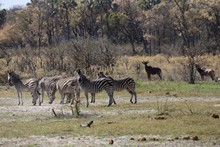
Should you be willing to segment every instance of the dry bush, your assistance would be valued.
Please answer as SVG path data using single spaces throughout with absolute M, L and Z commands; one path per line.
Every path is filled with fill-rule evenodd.
M 102 71 L 116 78 L 125 77 L 131 77 L 137 80 L 147 80 L 147 76 L 142 61 L 149 61 L 149 66 L 160 67 L 162 70 L 162 74 L 163 80 L 176 81 L 182 80 L 187 81 L 189 77 L 188 65 L 187 60 L 188 61 L 187 57 L 179 56 L 174 57 L 162 54 L 159 54 L 155 56 L 130 56 L 124 55 L 127 50 L 126 48 L 122 48 L 122 46 L 116 46 L 111 43 L 106 39 L 81 38 L 76 40 L 64 43 L 53 47 L 47 48 L 35 49 L 31 48 L 17 49 L 12 52 L 6 57 L 10 59 L 9 65 L 5 59 L 0 60 L 1 65 L 4 65 L 0 68 L 3 73 L 9 69 L 13 70 L 24 77 L 41 77 L 46 76 L 61 75 L 74 76 L 74 71 L 78 68 L 83 69 L 85 74 L 92 78 L 96 78 L 98 71 Z M 220 56 L 206 55 L 198 56 L 196 62 L 207 68 L 212 68 L 215 72 L 216 76 L 219 77 L 220 64 L 218 64 L 220 60 Z M 152 80 L 159 80 L 159 77 L 155 75 L 156 76 L 152 76 Z M 196 80 L 201 80 L 199 75 L 196 71 Z M 94 66 L 99 68 L 90 68 Z
M 189 77 L 189 73 L 188 69 L 187 58 L 182 56 L 178 57 L 170 57 L 169 61 L 167 61 L 166 56 L 162 55 L 158 55 L 156 56 L 151 56 L 153 57 L 145 56 L 135 56 L 131 57 L 125 56 L 119 58 L 116 63 L 116 68 L 114 72 L 114 77 L 119 77 L 116 75 L 120 75 L 120 77 L 124 77 L 129 76 L 134 78 L 144 80 L 142 79 L 147 80 L 147 76 L 144 67 L 144 65 L 140 62 L 148 60 L 149 61 L 149 65 L 157 67 L 161 67 L 162 71 L 163 80 L 176 81 L 187 81 Z M 218 76 L 220 71 L 218 62 L 219 64 L 220 59 L 218 56 L 208 55 L 203 55 L 205 56 L 201 56 L 198 58 L 198 62 L 205 67 L 214 69 L 217 77 Z M 141 73 L 137 74 L 136 67 L 137 69 L 137 64 L 140 64 L 140 72 Z M 201 80 L 199 75 L 200 74 L 196 73 L 196 80 Z M 153 80 L 159 80 L 159 77 L 155 76 L 152 76 Z M 209 77 L 206 78 L 209 80 Z
M 68 46 L 71 46 L 67 49 L 68 55 L 67 53 L 67 57 L 71 62 L 69 65 L 69 69 L 73 69 L 80 68 L 85 70 L 87 74 L 93 77 L 96 76 L 97 71 L 95 69 L 90 68 L 96 66 L 100 68 L 98 69 L 107 72 L 112 71 L 113 65 L 114 67 L 116 57 L 119 56 L 120 52 L 120 48 L 110 43 L 109 42 L 108 40 L 104 39 L 98 39 L 88 38 L 86 39 L 81 39 L 75 40 L 68 44 Z

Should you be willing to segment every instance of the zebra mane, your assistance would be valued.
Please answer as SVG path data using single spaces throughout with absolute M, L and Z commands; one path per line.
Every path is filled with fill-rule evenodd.
M 103 72 L 99 72 L 98 75 L 99 78 L 108 78 L 112 80 L 113 80 L 115 79 L 110 76 L 106 76 Z
M 82 76 L 84 79 L 90 80 L 82 73 L 81 69 L 77 69 L 76 71 L 80 78 L 78 79 L 80 80 Z
M 9 72 L 9 74 L 13 79 L 17 80 L 21 80 L 19 75 L 12 71 L 13 72 Z

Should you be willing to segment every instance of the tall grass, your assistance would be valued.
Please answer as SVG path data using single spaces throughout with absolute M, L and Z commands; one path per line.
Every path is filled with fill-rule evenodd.
M 144 65 L 140 62 L 148 60 L 150 66 L 160 67 L 162 70 L 162 74 L 163 80 L 168 81 L 186 81 L 186 79 L 188 75 L 188 71 L 186 70 L 187 62 L 187 58 L 182 56 L 176 57 L 172 57 L 165 55 L 158 55 L 154 56 L 122 56 L 116 59 L 116 64 L 115 64 L 113 73 L 110 75 L 116 78 L 122 77 L 126 77 L 128 76 L 133 78 L 136 80 L 147 80 L 147 76 L 144 67 Z M 220 77 L 220 63 L 219 65 L 220 60 L 220 56 L 207 55 L 203 55 L 198 57 L 198 63 L 205 67 L 210 68 L 211 68 L 215 71 L 216 77 Z M 36 70 L 37 77 L 50 76 L 57 74 L 68 74 L 63 71 L 59 71 L 53 70 L 49 72 L 45 72 L 48 70 L 43 69 L 40 65 L 39 59 L 34 59 L 34 60 L 37 67 Z M 15 70 L 18 68 L 16 67 L 12 67 L 16 65 L 11 63 L 9 67 L 7 67 L 4 59 L 1 59 L 0 62 L 2 65 L 0 68 L 1 69 L 0 74 L 0 82 L 5 85 L 6 71 L 10 69 Z M 15 71 L 23 78 L 28 78 L 32 76 L 30 72 L 23 73 L 19 71 Z M 15 62 L 19 60 L 20 60 L 18 56 L 13 56 L 11 62 Z M 197 71 L 196 73 L 196 81 L 200 81 L 201 79 Z M 159 80 L 159 77 L 155 75 L 156 76 L 152 76 L 153 81 L 154 80 Z M 206 82 L 207 81 L 211 81 L 211 77 L 205 77 Z M 64 60 L 65 64 L 68 64 L 69 61 Z M 108 71 L 104 71 L 104 72 L 109 73 Z M 44 59 L 43 62 L 45 62 Z
M 157 55 L 152 57 L 146 56 L 134 56 L 130 57 L 126 56 L 122 57 L 119 59 L 117 61 L 114 73 L 116 77 L 117 75 L 124 76 L 129 76 L 134 77 L 137 79 L 147 79 L 146 73 L 144 67 L 144 65 L 140 62 L 148 60 L 149 61 L 149 65 L 157 67 L 160 67 L 162 70 L 163 79 L 165 80 L 174 81 L 184 81 L 186 77 L 186 75 L 188 71 L 186 71 L 185 67 L 187 64 L 187 58 L 182 56 L 178 57 L 169 57 L 165 55 Z M 220 65 L 218 64 L 220 61 L 220 57 L 218 56 L 209 55 L 205 55 L 203 56 L 199 56 L 198 59 L 198 63 L 199 63 L 203 66 L 208 68 L 212 68 L 215 72 L 217 77 L 220 76 Z M 137 64 L 140 65 L 140 74 L 138 75 L 136 71 L 136 68 Z M 198 73 L 196 75 L 196 80 L 201 80 L 201 79 Z M 159 77 L 155 76 L 151 77 L 155 80 L 159 80 Z M 206 80 L 211 81 L 210 77 L 206 77 Z

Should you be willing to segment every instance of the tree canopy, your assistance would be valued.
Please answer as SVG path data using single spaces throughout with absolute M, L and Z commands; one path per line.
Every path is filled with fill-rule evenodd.
M 30 46 L 35 48 L 38 47 L 52 46 L 63 42 L 72 40 L 83 37 L 85 38 L 89 37 L 100 38 L 106 37 L 115 44 L 130 44 L 132 50 L 132 54 L 146 53 L 152 55 L 160 53 L 168 54 L 173 53 L 184 55 L 186 54 L 185 48 L 200 48 L 200 53 L 211 53 L 215 54 L 219 53 L 220 23 L 220 1 L 212 0 L 196 0 L 192 1 L 186 0 L 136 0 L 76 0 L 32 0 L 26 7 L 19 9 L 9 9 L 6 16 L 6 10 L 0 10 L 0 26 L 7 31 L 4 40 L 0 40 L 2 48 L 16 48 Z

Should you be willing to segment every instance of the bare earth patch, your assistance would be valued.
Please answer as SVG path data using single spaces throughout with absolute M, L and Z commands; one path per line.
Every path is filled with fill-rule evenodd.
M 203 140 L 193 140 L 191 135 L 188 140 L 183 137 L 168 136 L 152 135 L 129 135 L 116 137 L 112 136 L 105 137 L 89 136 L 50 136 L 30 136 L 26 138 L 0 138 L 0 146 L 25 146 L 29 145 L 38 146 L 84 146 L 112 146 L 109 142 L 111 139 L 114 146 L 168 146 L 214 146 L 213 141 Z M 58 100 L 52 105 L 48 104 L 48 101 L 44 102 L 42 106 L 32 106 L 31 100 L 26 98 L 24 102 L 24 106 L 17 106 L 17 98 L 0 98 L 0 122 L 3 123 L 3 122 L 24 121 L 41 120 L 48 119 L 48 117 L 52 117 L 52 109 L 60 110 L 62 106 L 59 104 Z M 165 101 L 204 101 L 220 101 L 220 98 L 190 98 L 168 97 L 138 97 L 138 103 L 148 102 Z M 81 108 L 81 113 L 88 114 L 99 116 L 106 115 L 117 115 L 123 113 L 117 110 L 112 110 L 107 112 L 102 110 L 103 111 L 95 110 L 83 110 L 85 103 L 84 99 Z M 122 112 L 124 113 L 133 115 L 137 113 L 150 113 L 156 110 L 146 108 L 142 110 L 136 110 L 132 109 Z M 129 103 L 129 97 L 121 97 L 116 99 L 116 101 L 119 105 Z M 98 99 L 95 104 L 89 104 L 92 105 L 96 105 L 105 106 L 109 100 L 105 99 Z M 219 104 L 213 105 L 217 107 L 220 105 Z

